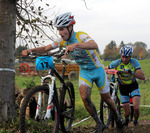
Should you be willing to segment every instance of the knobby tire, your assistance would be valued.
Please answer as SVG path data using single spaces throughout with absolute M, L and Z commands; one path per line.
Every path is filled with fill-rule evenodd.
M 112 112 L 108 106 L 102 98 L 101 97 L 100 110 L 100 118 L 106 128 L 108 128 L 109 125 L 111 121 L 112 113 Z
M 60 107 L 61 111 L 60 116 L 60 123 L 62 131 L 65 133 L 69 132 L 71 128 L 74 118 L 75 102 L 75 97 L 74 88 L 72 83 L 68 81 L 68 83 L 67 81 L 65 86 L 67 87 L 61 88 L 60 103 Z
M 48 96 L 49 94 L 49 90 L 47 86 L 36 86 L 28 92 L 21 105 L 20 114 L 20 120 L 19 125 L 20 131 L 21 133 L 32 132 L 43 132 L 57 133 L 59 128 L 59 108 L 58 110 L 59 105 L 58 100 L 57 93 L 58 92 L 54 91 L 54 96 L 52 102 L 51 112 L 51 116 L 50 119 L 44 120 L 43 119 L 44 116 L 46 112 L 47 106 L 47 103 L 43 102 L 41 106 L 40 116 L 37 121 L 37 119 L 35 119 L 35 114 L 37 102 L 37 93 L 42 92 L 44 98 Z M 31 102 L 34 106 L 31 107 Z M 33 101 L 33 97 L 34 99 L 34 103 L 32 103 Z M 48 101 L 46 100 L 45 100 L 46 102 Z M 47 97 L 46 99 L 48 99 Z M 44 106 L 45 104 L 46 106 Z

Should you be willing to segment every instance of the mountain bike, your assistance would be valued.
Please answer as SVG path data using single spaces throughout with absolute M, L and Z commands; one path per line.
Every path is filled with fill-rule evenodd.
M 110 82 L 110 93 L 111 97 L 114 101 L 117 108 L 118 112 L 121 117 L 122 120 L 124 118 L 123 113 L 124 115 L 123 107 L 120 101 L 118 94 L 118 88 L 119 90 L 118 82 L 118 78 L 115 77 L 116 74 L 122 74 L 123 72 L 124 71 L 120 71 L 112 69 L 109 69 L 104 71 L 108 74 L 112 74 L 112 76 Z M 113 116 L 112 112 L 108 106 L 103 99 L 101 99 L 100 110 L 100 117 L 102 121 L 106 128 L 108 128 L 108 127 L 111 122 L 111 127 L 114 127 L 115 120 Z M 131 111 L 130 118 L 131 122 L 133 118 L 133 113 L 134 111 L 132 103 L 132 99 L 130 96 L 130 103 Z
M 75 97 L 74 88 L 73 84 L 69 81 L 65 82 L 64 78 L 65 68 L 66 65 L 71 62 L 70 60 L 66 59 L 61 59 L 63 65 L 62 76 L 59 74 L 55 68 L 54 61 L 54 59 L 59 58 L 64 54 L 64 50 L 59 50 L 59 54 L 58 51 L 51 53 L 43 54 L 45 55 L 35 54 L 31 53 L 30 56 L 35 58 L 36 56 L 36 68 L 38 72 L 45 71 L 46 71 L 46 76 L 41 75 L 41 85 L 35 87 L 28 91 L 21 105 L 20 112 L 20 121 L 19 125 L 20 131 L 21 133 L 32 132 L 43 132 L 57 133 L 59 129 L 59 123 L 63 132 L 68 132 L 71 128 L 72 123 L 74 119 L 75 101 Z M 56 77 L 57 77 L 61 84 L 61 86 L 58 90 L 56 82 Z
M 116 81 L 115 74 L 120 73 L 121 75 L 122 71 L 118 71 L 113 69 L 109 69 L 104 71 L 108 74 L 112 74 L 112 75 L 110 83 L 110 93 L 111 97 L 114 101 L 115 103 L 119 114 L 121 114 L 122 105 L 120 104 L 120 100 L 118 96 L 118 83 Z M 103 99 L 101 99 L 100 108 L 100 117 L 102 121 L 106 128 L 108 128 L 108 127 L 111 122 L 111 126 L 114 127 L 114 118 L 112 112 L 108 106 Z

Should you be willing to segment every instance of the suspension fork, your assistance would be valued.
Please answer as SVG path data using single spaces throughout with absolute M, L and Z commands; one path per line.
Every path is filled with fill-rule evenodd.
M 54 93 L 54 89 L 55 77 L 51 75 L 49 75 L 47 76 L 42 78 L 42 84 L 43 82 L 46 78 L 50 78 L 51 80 L 51 84 L 48 83 L 49 92 L 48 99 L 48 103 L 46 113 L 43 119 L 45 120 L 50 118 L 51 114 L 52 101 L 53 99 Z M 40 115 L 40 113 L 42 102 L 42 95 L 43 97 L 42 92 L 39 92 L 37 106 L 36 112 L 35 119 L 38 119 Z
M 111 97 L 114 101 L 115 99 L 117 94 L 116 85 L 118 84 L 114 83 L 113 84 L 112 91 L 112 95 Z
M 52 101 L 53 99 L 54 93 L 54 89 L 55 77 L 53 76 L 51 76 L 52 82 L 52 84 L 49 84 L 49 91 L 48 104 L 46 114 L 44 118 L 44 120 L 47 119 L 49 119 L 51 114 Z

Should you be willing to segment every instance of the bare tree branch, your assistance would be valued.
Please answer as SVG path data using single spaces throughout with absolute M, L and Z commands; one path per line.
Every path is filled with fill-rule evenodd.
M 16 13 L 17 15 L 17 31 L 16 38 L 20 40 L 21 39 L 25 41 L 18 41 L 20 42 L 33 43 L 31 44 L 35 47 L 40 44 L 41 45 L 44 41 L 45 40 L 49 40 L 53 41 L 53 37 L 51 36 L 56 36 L 56 35 L 53 28 L 52 24 L 52 20 L 48 20 L 48 17 L 44 15 L 44 12 L 49 11 L 52 9 L 44 9 L 43 7 L 39 6 L 34 6 L 40 1 L 38 0 L 27 0 L 29 1 L 23 0 L 18 0 L 17 3 Z M 45 32 L 48 30 L 52 33 L 50 34 Z M 49 6 L 49 4 L 46 4 L 46 6 Z M 53 9 L 55 7 L 54 5 Z M 40 38 L 39 39 L 39 40 L 36 39 Z
M 81 0 L 84 2 L 85 6 L 88 10 L 92 10 L 87 7 L 87 5 L 86 0 Z

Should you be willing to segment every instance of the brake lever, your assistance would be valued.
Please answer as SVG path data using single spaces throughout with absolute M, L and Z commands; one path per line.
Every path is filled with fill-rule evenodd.
M 37 58 L 36 57 L 36 53 L 31 52 L 28 56 L 33 59 Z

